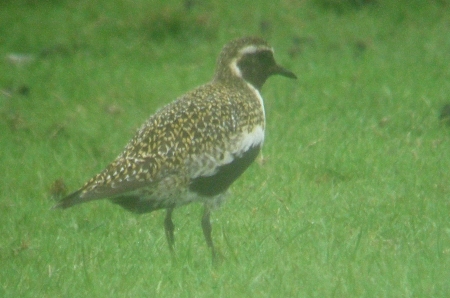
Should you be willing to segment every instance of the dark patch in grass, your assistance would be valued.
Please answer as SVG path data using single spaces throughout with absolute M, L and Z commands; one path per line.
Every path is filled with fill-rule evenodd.
M 174 38 L 211 37 L 215 34 L 216 31 L 210 15 L 207 13 L 197 13 L 191 12 L 192 8 L 188 5 L 190 7 L 185 10 L 169 7 L 166 8 L 160 11 L 150 13 L 146 19 L 141 23 L 141 29 L 149 39 L 159 41 L 161 41 L 167 38 Z
M 184 8 L 189 11 L 190 10 L 194 8 L 194 7 L 198 5 L 198 1 L 192 0 L 184 0 L 183 3 Z
M 313 46 L 315 45 L 315 41 L 312 37 L 294 36 L 292 39 L 292 44 L 288 52 L 291 58 L 294 58 L 301 54 L 307 46 Z
M 271 33 L 273 27 L 271 22 L 267 20 L 262 20 L 259 25 L 259 28 L 262 35 L 267 35 Z
M 439 118 L 442 124 L 450 125 L 450 103 L 447 103 L 449 104 L 445 104 L 441 109 L 441 111 L 439 117 Z
M 353 45 L 355 57 L 359 57 L 363 55 L 369 47 L 369 43 L 367 41 L 363 40 L 356 40 L 358 41 L 354 42 L 354 45 Z
M 30 93 L 30 87 L 26 85 L 21 85 L 17 88 L 16 92 L 20 95 L 24 96 L 28 96 Z
M 67 195 L 68 188 L 67 187 L 63 179 L 61 178 L 57 179 L 50 185 L 49 192 L 51 198 L 56 201 L 60 200 L 63 197 Z
M 10 87 L 3 89 L 0 90 L 2 95 L 3 95 L 8 98 L 10 98 L 14 96 L 15 95 L 25 96 L 29 96 L 31 90 L 29 86 L 25 84 L 21 84 L 16 87 Z

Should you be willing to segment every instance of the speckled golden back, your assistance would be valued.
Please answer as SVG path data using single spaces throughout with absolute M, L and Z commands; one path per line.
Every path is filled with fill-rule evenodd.
M 165 107 L 149 118 L 115 161 L 110 164 L 105 170 L 88 181 L 83 188 L 83 192 L 87 193 L 97 189 L 95 196 L 106 195 L 110 196 L 116 193 L 134 189 L 138 185 L 148 185 L 156 182 L 169 175 L 184 175 L 188 178 L 195 178 L 206 165 L 207 161 L 214 161 L 218 164 L 229 154 L 236 154 L 238 150 L 236 143 L 242 134 L 251 132 L 256 125 L 264 128 L 264 112 L 260 102 L 253 92 L 239 81 L 236 85 L 228 86 L 219 82 L 215 82 L 204 85 L 192 91 Z M 178 187 L 185 187 L 188 185 L 178 185 Z M 187 184 L 189 179 L 183 179 Z M 111 187 L 118 191 L 112 191 Z

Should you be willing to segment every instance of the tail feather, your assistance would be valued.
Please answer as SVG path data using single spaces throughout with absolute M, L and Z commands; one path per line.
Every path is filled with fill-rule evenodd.
M 55 205 L 51 208 L 54 209 L 65 209 L 84 202 L 87 201 L 81 197 L 81 195 L 82 191 L 80 190 L 77 191 L 69 195 L 60 201 Z

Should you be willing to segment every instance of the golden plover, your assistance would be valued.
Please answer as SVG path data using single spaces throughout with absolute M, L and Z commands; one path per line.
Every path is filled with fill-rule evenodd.
M 262 39 L 255 37 L 246 37 L 234 40 L 225 45 L 217 61 L 216 72 L 212 81 L 189 92 L 161 109 L 148 119 L 118 157 L 100 173 L 85 183 L 83 187 L 60 201 L 54 208 L 67 208 L 77 204 L 106 198 L 128 210 L 137 213 L 145 213 L 160 209 L 166 209 L 164 224 L 166 237 L 172 254 L 174 243 L 174 225 L 172 221 L 172 213 L 175 208 L 196 201 L 204 202 L 204 210 L 201 222 L 205 239 L 214 260 L 216 254 L 211 235 L 210 211 L 212 207 L 220 203 L 229 186 L 243 173 L 256 158 L 264 141 L 265 119 L 263 100 L 260 91 L 267 78 L 273 75 L 280 75 L 291 78 L 297 78 L 292 72 L 280 66 L 275 62 L 272 48 Z

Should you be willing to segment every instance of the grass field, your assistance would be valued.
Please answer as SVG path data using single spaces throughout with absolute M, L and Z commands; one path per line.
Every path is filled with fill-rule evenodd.
M 0 234 L 0 297 L 450 297 L 450 126 L 439 118 L 441 108 L 450 101 L 450 3 L 446 1 L 346 1 L 342 0 L 260 1 L 256 8 L 252 1 L 159 1 L 15 1 L 4 0 L 0 10 Z M 263 156 L 233 186 L 227 202 L 213 214 L 213 237 L 224 258 L 220 265 L 214 268 L 200 228 L 201 205 L 190 205 L 175 211 L 177 263 L 172 262 L 165 238 L 163 224 L 164 212 L 135 216 L 106 201 L 95 202 L 61 212 L 50 210 L 58 193 L 74 191 L 116 157 L 144 120 L 160 107 L 212 77 L 216 57 L 225 42 L 243 35 L 263 35 L 275 48 L 277 61 L 298 74 L 298 81 L 272 77 L 263 88 L 268 126 Z

